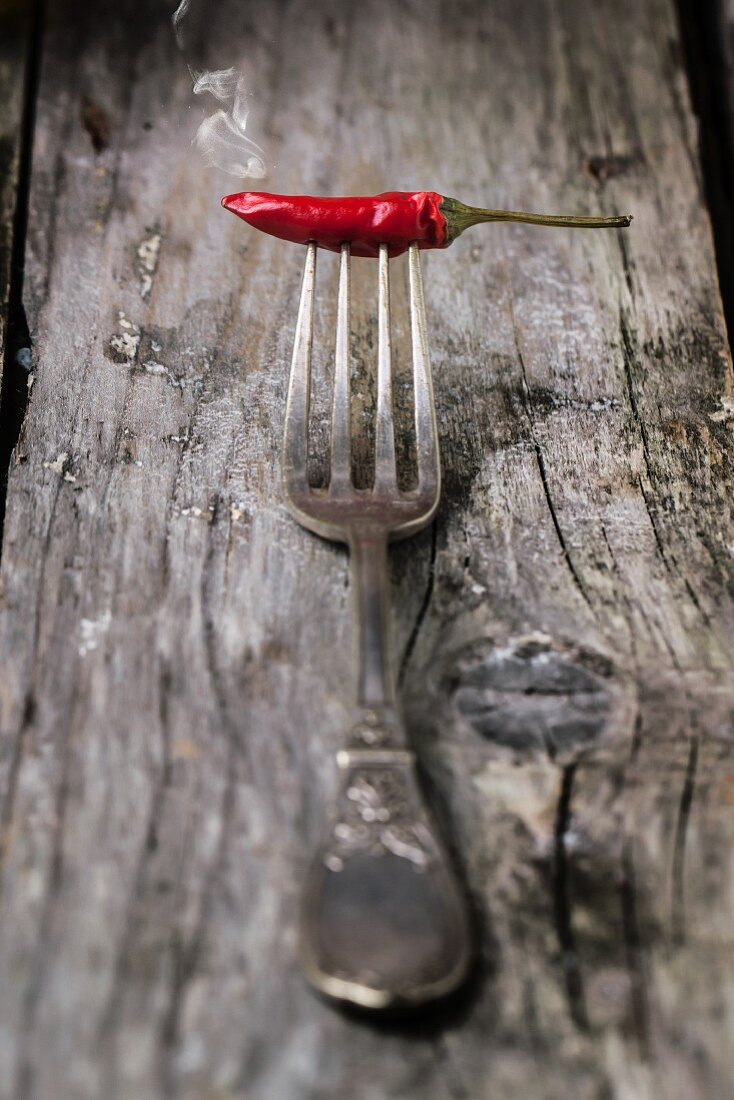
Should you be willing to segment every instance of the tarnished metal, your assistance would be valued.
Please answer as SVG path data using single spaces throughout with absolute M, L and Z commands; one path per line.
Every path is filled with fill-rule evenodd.
M 321 536 L 348 544 L 351 557 L 357 663 L 354 718 L 337 761 L 340 777 L 335 810 L 326 835 L 311 866 L 304 889 L 299 952 L 307 978 L 324 994 L 368 1008 L 385 1009 L 418 1005 L 454 990 L 465 977 L 470 957 L 469 924 L 464 896 L 416 781 L 414 760 L 401 718 L 389 648 L 387 550 L 389 541 L 413 535 L 432 520 L 440 498 L 440 457 L 431 377 L 420 258 L 417 243 L 409 249 L 410 301 L 418 486 L 406 493 L 398 488 L 392 393 L 388 246 L 382 245 L 379 253 L 377 400 L 374 483 L 370 490 L 355 489 L 351 476 L 349 351 L 350 253 L 348 244 L 341 251 L 331 435 L 330 478 L 327 490 L 312 490 L 307 477 L 308 429 L 316 258 L 316 244 L 308 245 L 290 376 L 283 454 L 283 482 L 289 508 L 300 524 Z

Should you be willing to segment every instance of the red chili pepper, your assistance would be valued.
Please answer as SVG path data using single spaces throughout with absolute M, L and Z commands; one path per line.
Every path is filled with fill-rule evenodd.
M 353 256 L 377 257 L 380 243 L 387 244 L 391 258 L 405 252 L 413 241 L 423 249 L 448 247 L 467 227 L 480 222 L 493 221 L 523 222 L 542 225 L 590 228 L 626 227 L 631 223 L 631 215 L 605 218 L 556 216 L 474 208 L 434 192 L 386 192 L 373 197 L 335 197 L 287 196 L 256 192 L 244 192 L 222 198 L 222 205 L 256 228 L 282 239 L 302 244 L 314 241 L 323 248 L 338 252 L 342 244 L 349 242 Z

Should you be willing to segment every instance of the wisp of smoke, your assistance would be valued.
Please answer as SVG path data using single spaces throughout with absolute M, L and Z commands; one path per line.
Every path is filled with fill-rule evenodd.
M 174 31 L 178 45 L 182 50 L 184 47 L 184 36 L 182 26 L 183 21 L 190 6 L 191 0 L 182 0 L 172 17 L 173 21 Z
M 222 106 L 202 121 L 193 141 L 208 166 L 218 168 L 236 177 L 263 178 L 266 174 L 264 150 L 245 133 L 249 112 L 247 104 L 248 94 L 243 76 L 234 66 L 227 69 L 197 72 L 190 70 L 193 81 L 193 90 L 196 95 L 211 94 Z M 192 0 L 182 0 L 173 16 L 174 30 L 179 47 L 184 48 L 184 21 Z
M 264 152 L 246 133 L 248 115 L 247 96 L 243 78 L 234 67 L 229 69 L 192 74 L 194 81 L 193 90 L 196 95 L 207 93 L 213 95 L 223 106 L 214 113 L 203 120 L 193 140 L 207 165 L 219 168 L 234 176 L 261 178 L 266 175 Z

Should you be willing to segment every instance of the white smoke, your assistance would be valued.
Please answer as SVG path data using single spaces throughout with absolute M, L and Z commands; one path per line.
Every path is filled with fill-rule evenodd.
M 178 45 L 182 50 L 184 47 L 185 42 L 182 24 L 188 10 L 190 6 L 191 0 L 182 0 L 174 13 L 172 18 L 174 27 L 174 31 Z
M 246 134 L 249 111 L 248 102 L 249 94 L 244 77 L 236 67 L 226 69 L 197 72 L 190 68 L 195 95 L 211 94 L 222 106 L 202 121 L 193 140 L 205 163 L 238 178 L 262 178 L 267 174 L 264 150 Z M 173 15 L 174 31 L 180 48 L 185 48 L 185 19 L 192 0 L 182 0 Z
M 223 106 L 203 120 L 193 141 L 207 165 L 219 168 L 233 176 L 261 178 L 267 175 L 263 149 L 246 135 L 246 129 L 249 111 L 247 104 L 247 92 L 244 79 L 234 67 L 228 69 L 192 74 L 194 81 L 193 90 L 196 95 L 207 93 L 213 95 Z

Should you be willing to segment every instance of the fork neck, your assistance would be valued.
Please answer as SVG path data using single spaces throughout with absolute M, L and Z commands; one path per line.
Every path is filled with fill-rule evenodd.
M 366 747 L 403 747 L 405 739 L 399 714 L 393 666 L 390 659 L 389 620 L 388 540 L 385 531 L 365 531 L 354 532 L 350 539 L 350 551 L 357 650 L 357 695 L 358 721 L 355 727 L 356 739 Z

